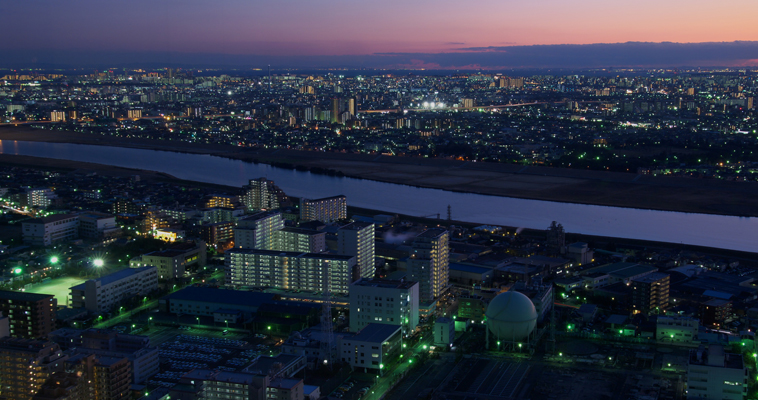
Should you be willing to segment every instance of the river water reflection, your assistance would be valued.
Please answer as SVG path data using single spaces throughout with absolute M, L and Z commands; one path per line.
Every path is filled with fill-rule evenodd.
M 357 179 L 334 177 L 272 167 L 264 164 L 254 164 L 213 156 L 149 150 L 75 144 L 11 141 L 0 141 L 0 153 L 70 160 L 163 172 L 181 179 L 242 187 L 251 178 L 266 177 L 272 180 L 290 196 L 317 198 L 343 194 L 347 197 L 349 205 L 417 216 L 439 214 L 445 219 L 450 204 L 453 219 L 484 224 L 546 229 L 553 220 L 561 223 L 568 232 L 708 246 L 755 252 L 758 227 L 758 218 L 672 212 L 531 200 L 453 192 Z

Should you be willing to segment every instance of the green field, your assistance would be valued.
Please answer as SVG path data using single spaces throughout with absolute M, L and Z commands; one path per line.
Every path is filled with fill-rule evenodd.
M 39 284 L 35 284 L 33 288 L 27 290 L 28 293 L 51 294 L 55 296 L 58 302 L 58 305 L 68 305 L 67 300 L 70 293 L 70 287 L 83 283 L 86 279 L 75 277 L 62 277 L 51 280 L 51 281 Z

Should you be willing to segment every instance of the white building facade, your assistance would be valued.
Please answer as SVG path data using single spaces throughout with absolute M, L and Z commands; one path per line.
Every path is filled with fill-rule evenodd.
M 374 223 L 354 222 L 338 229 L 337 236 L 337 250 L 338 254 L 356 256 L 358 278 L 373 278 L 375 274 L 375 227 Z
M 158 272 L 155 266 L 136 268 L 128 268 L 100 278 L 92 279 L 71 288 L 71 294 L 70 303 L 72 308 L 84 308 L 91 312 L 100 313 L 112 311 L 117 304 L 133 296 L 144 296 L 158 289 Z
M 225 252 L 226 262 L 226 283 L 233 286 L 270 287 L 292 290 L 300 290 L 321 292 L 328 290 L 333 293 L 348 293 L 349 285 L 352 281 L 352 273 L 356 264 L 355 257 L 348 256 L 249 249 L 232 249 Z
M 42 246 L 48 246 L 57 243 L 79 238 L 79 216 L 68 214 L 61 214 L 22 222 L 22 231 L 24 243 L 31 245 Z
M 412 335 L 418 325 L 419 317 L 419 282 L 370 279 L 361 279 L 350 285 L 349 297 L 350 309 L 350 322 L 349 326 L 350 332 L 356 332 L 372 323 L 379 323 L 400 325 L 404 336 Z

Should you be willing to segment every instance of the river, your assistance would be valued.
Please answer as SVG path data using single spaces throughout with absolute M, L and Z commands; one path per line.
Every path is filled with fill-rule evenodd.
M 70 160 L 162 172 L 187 180 L 242 187 L 249 179 L 264 177 L 272 180 L 290 196 L 317 198 L 343 194 L 347 197 L 349 205 L 417 216 L 439 214 L 445 219 L 450 204 L 453 219 L 490 225 L 499 225 L 539 229 L 546 229 L 553 220 L 561 223 L 567 231 L 585 234 L 707 246 L 755 252 L 758 227 L 758 218 L 688 213 L 553 202 L 454 192 L 350 178 L 335 177 L 272 167 L 265 164 L 255 164 L 214 156 L 150 150 L 88 145 L 0 140 L 0 153 Z

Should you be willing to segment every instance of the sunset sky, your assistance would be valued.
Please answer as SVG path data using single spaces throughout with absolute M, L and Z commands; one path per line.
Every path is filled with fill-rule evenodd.
M 758 6 L 757 0 L 733 0 L 726 3 L 700 0 L 639 0 L 632 2 L 588 0 L 473 1 L 449 0 L 387 0 L 379 1 L 343 0 L 289 0 L 267 1 L 245 0 L 30 0 L 26 1 L 5 1 L 0 4 L 0 50 L 43 56 L 45 51 L 175 53 L 298 57 L 368 55 L 391 53 L 427 54 L 461 52 L 480 54 L 492 50 L 483 48 L 519 46 L 640 42 L 676 42 L 681 43 L 758 41 L 758 26 L 755 22 Z M 748 53 L 740 62 L 757 58 Z

